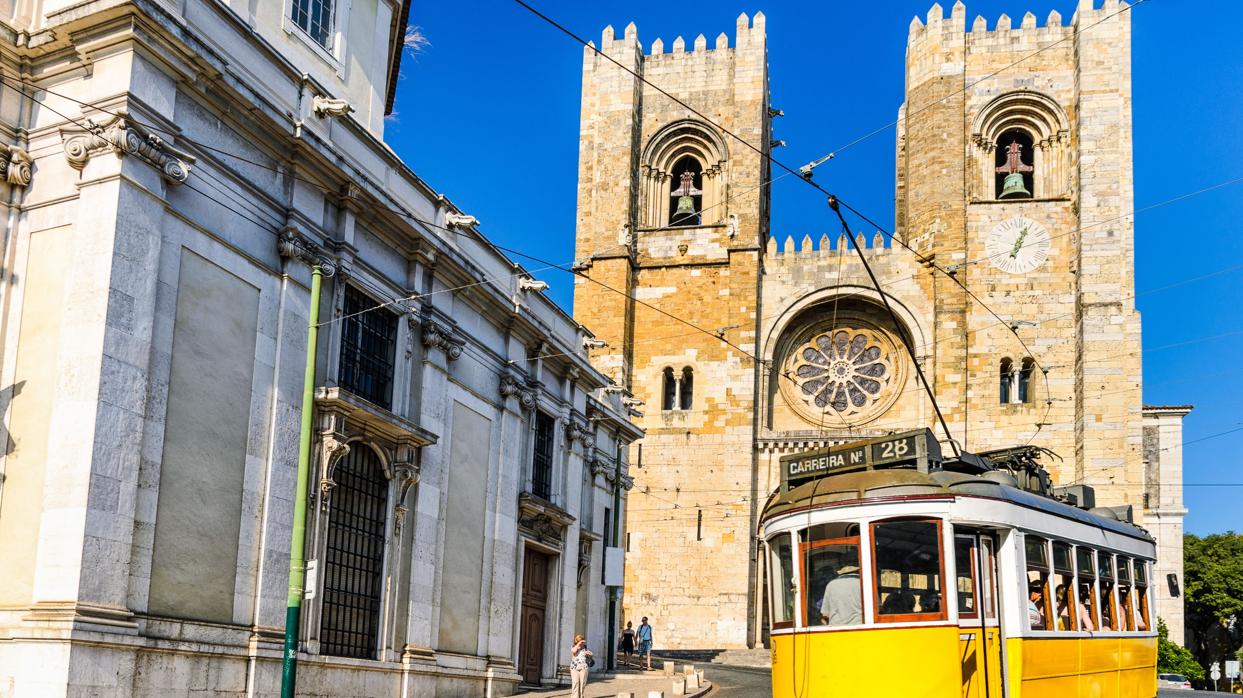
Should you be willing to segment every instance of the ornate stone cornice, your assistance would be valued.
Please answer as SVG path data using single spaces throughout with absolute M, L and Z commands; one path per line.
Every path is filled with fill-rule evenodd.
M 277 242 L 278 252 L 281 257 L 302 261 L 311 266 L 319 265 L 324 277 L 333 277 L 339 271 L 338 262 L 319 246 L 310 240 L 295 227 L 291 226 L 286 226 L 279 232 Z
M 32 159 L 26 151 L 14 145 L 0 146 L 0 174 L 11 186 L 27 187 L 32 177 Z
M 461 357 L 464 348 L 465 340 L 459 337 L 447 326 L 430 317 L 424 316 L 421 320 L 422 333 L 421 340 L 423 345 L 428 349 L 439 348 L 444 351 L 448 360 L 455 360 Z
M 109 121 L 99 122 L 88 119 L 83 127 L 72 127 L 60 129 L 66 157 L 70 165 L 79 170 L 83 169 L 92 156 L 111 151 L 119 156 L 132 155 L 156 167 L 167 181 L 176 184 L 186 182 L 195 161 L 194 157 L 170 145 L 161 137 L 133 121 L 124 112 L 114 115 Z

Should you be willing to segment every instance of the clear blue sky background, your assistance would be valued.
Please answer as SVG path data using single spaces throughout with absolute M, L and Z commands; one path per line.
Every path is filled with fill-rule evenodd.
M 417 56 L 407 57 L 387 141 L 420 175 L 483 223 L 482 229 L 497 242 L 561 264 L 573 259 L 582 48 L 512 2 L 494 0 L 484 3 L 416 2 L 412 18 L 431 43 Z M 711 46 L 720 31 L 733 38 L 736 15 L 761 10 L 767 15 L 772 102 L 787 113 L 775 122 L 775 136 L 789 142 L 776 156 L 796 167 L 894 120 L 903 97 L 904 47 L 910 17 L 927 13 L 931 0 L 875 2 L 795 2 L 763 0 L 652 2 L 597 2 L 538 0 L 532 4 L 596 43 L 605 24 L 619 32 L 633 20 L 645 47 L 662 37 L 667 48 L 680 33 L 689 44 L 702 32 Z M 1243 425 L 1243 182 L 1136 215 L 1136 289 L 1143 318 L 1145 402 L 1196 405 L 1184 424 L 1186 441 L 1213 436 Z M 1137 209 L 1242 176 L 1243 54 L 1237 42 L 1243 4 L 1225 0 L 1148 0 L 1132 9 L 1135 187 Z M 1243 529 L 1243 486 L 1197 486 L 1243 482 L 1242 431 L 1188 444 L 1184 450 L 1188 531 L 1199 534 Z M 892 128 L 851 149 L 817 172 L 817 180 L 886 226 L 893 221 L 894 135 Z M 774 186 L 772 231 L 781 238 L 831 230 L 823 200 L 804 184 L 788 177 Z M 1076 4 L 1063 0 L 1005 1 L 968 3 L 968 24 L 979 13 L 993 26 L 1004 11 L 1017 23 L 1028 9 L 1043 23 L 1050 10 L 1057 9 L 1068 23 Z M 555 299 L 569 309 L 573 284 L 564 272 L 540 271 Z M 1229 268 L 1227 273 L 1167 288 L 1174 284 Z

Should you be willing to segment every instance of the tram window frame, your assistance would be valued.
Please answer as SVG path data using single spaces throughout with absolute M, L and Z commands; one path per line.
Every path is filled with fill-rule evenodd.
M 855 522 L 834 522 L 810 526 L 799 531 L 799 584 L 802 594 L 798 600 L 803 628 L 835 628 L 858 627 L 866 622 L 862 601 L 864 585 L 862 561 L 862 548 L 859 523 Z M 819 611 L 823 604 L 823 596 L 829 582 L 818 578 L 813 584 L 812 564 L 808 554 L 818 549 L 838 546 L 854 548 L 854 562 L 846 564 L 855 568 L 859 581 L 859 623 L 837 623 L 821 622 Z M 813 537 L 818 532 L 823 533 L 840 526 L 843 535 L 829 535 L 825 537 Z M 817 614 L 813 622 L 809 612 L 814 604 Z M 816 595 L 817 587 L 821 587 L 821 594 Z
M 873 605 L 872 619 L 874 623 L 882 624 L 943 621 L 948 619 L 948 612 L 946 600 L 945 570 L 946 560 L 944 545 L 944 522 L 938 518 L 914 518 L 905 517 L 871 522 L 869 527 L 871 560 L 871 586 Z M 936 592 L 938 599 L 938 609 L 932 613 L 923 611 L 906 613 L 884 613 L 881 597 L 882 588 L 881 555 L 877 547 L 880 537 L 877 530 L 884 527 L 912 523 L 933 525 L 936 532 L 936 543 L 935 550 L 937 559 L 936 576 L 930 579 L 930 587 L 923 593 Z M 910 592 L 904 583 L 902 590 Z M 902 571 L 903 578 L 909 573 Z
M 1036 632 L 1052 631 L 1056 626 L 1050 627 L 1050 619 L 1053 615 L 1049 589 L 1049 580 L 1051 575 L 1049 541 L 1042 537 L 1025 533 L 1024 540 L 1025 583 L 1023 598 L 1027 600 L 1027 604 L 1031 604 L 1030 598 L 1031 588 L 1035 583 L 1039 583 L 1041 590 L 1041 606 L 1040 611 L 1043 623 L 1041 627 L 1032 627 L 1030 612 L 1026 630 Z M 1033 560 L 1033 553 L 1039 550 L 1039 560 Z M 1028 609 L 1026 603 L 1023 608 Z
M 955 602 L 960 620 L 978 620 L 980 605 L 984 607 L 986 620 L 996 620 L 996 609 L 993 591 L 994 586 L 992 552 L 992 539 L 971 534 L 955 534 L 955 557 Z M 973 602 L 973 608 L 965 611 L 962 606 L 963 592 L 960 585 L 962 579 L 967 579 L 971 587 L 969 597 Z M 985 558 L 982 565 L 977 556 L 980 549 L 986 549 Z M 985 580 L 977 580 L 977 573 L 982 566 L 984 570 Z M 966 544 L 965 560 L 959 547 Z M 963 575 L 965 561 L 967 575 Z
M 1097 550 L 1097 556 L 1098 584 L 1100 601 L 1101 621 L 1100 629 L 1118 631 L 1118 612 L 1115 592 L 1116 578 L 1114 568 L 1114 554 Z M 1106 611 L 1109 615 L 1106 623 Z
M 1054 540 L 1052 544 L 1052 569 L 1056 584 L 1052 601 L 1054 608 L 1055 630 L 1059 632 L 1077 632 L 1080 627 L 1079 623 L 1074 572 L 1073 549 L 1069 543 Z M 1060 598 L 1056 589 L 1061 589 L 1065 598 Z M 1061 605 L 1064 601 L 1066 614 L 1063 617 Z
M 1099 599 L 1096 582 L 1095 550 L 1085 546 L 1076 546 L 1075 557 L 1078 586 L 1076 590 L 1078 602 L 1084 605 L 1083 592 L 1088 592 L 1086 605 L 1092 629 L 1087 632 L 1094 632 L 1100 629 Z M 1086 569 L 1083 563 L 1085 554 L 1087 560 Z M 1085 590 L 1082 585 L 1088 585 Z M 1082 629 L 1082 619 L 1079 627 Z
M 1137 629 L 1141 632 L 1151 632 L 1152 626 L 1150 620 L 1148 589 L 1148 561 L 1136 558 L 1134 562 L 1134 576 L 1137 618 Z
M 1120 555 L 1116 559 L 1117 586 L 1116 584 L 1118 607 L 1122 617 L 1119 629 L 1128 632 L 1135 632 L 1134 606 L 1132 578 L 1130 570 L 1131 559 Z
M 798 601 L 798 587 L 795 574 L 794 559 L 794 543 L 792 535 L 787 531 L 768 538 L 766 545 L 769 559 L 770 607 L 771 629 L 777 630 L 794 628 Z M 778 613 L 778 595 L 783 592 L 782 600 L 781 613 Z M 786 557 L 782 560 L 780 548 L 784 545 Z

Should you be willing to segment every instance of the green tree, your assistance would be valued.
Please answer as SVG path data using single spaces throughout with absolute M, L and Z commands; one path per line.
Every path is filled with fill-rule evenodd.
M 1191 649 L 1202 665 L 1231 658 L 1243 642 L 1243 535 L 1227 532 L 1201 538 L 1190 534 L 1184 535 L 1184 585 L 1186 620 Z
M 1205 672 L 1203 668 L 1195 659 L 1191 651 L 1173 642 L 1168 639 L 1168 629 L 1163 619 L 1158 619 L 1158 647 L 1157 672 L 1180 674 L 1192 681 L 1202 681 L 1205 677 Z

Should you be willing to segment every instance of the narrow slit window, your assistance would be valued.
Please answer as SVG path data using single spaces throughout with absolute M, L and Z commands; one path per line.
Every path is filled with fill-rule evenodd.
M 677 396 L 677 382 L 675 378 L 673 369 L 667 366 L 662 373 L 662 410 L 668 411 L 675 409 Z
M 1011 403 L 1012 399 L 1014 376 L 1014 367 L 1013 360 L 1009 358 L 1003 358 L 1000 363 L 999 368 L 999 404 L 1007 404 Z
M 378 303 L 360 291 L 347 285 L 344 294 L 340 360 L 338 381 L 339 385 L 357 396 L 386 409 L 391 408 L 396 345 L 397 315 L 378 307 Z
M 1032 402 L 1032 392 L 1031 381 L 1035 366 L 1034 360 L 1030 358 L 1024 358 L 1019 371 L 1017 385 L 1018 391 L 1017 402 L 1026 404 Z
M 693 402 L 693 384 L 694 376 L 692 367 L 684 367 L 682 370 L 679 388 L 679 408 L 683 410 L 688 410 L 692 408 Z
M 535 431 L 532 464 L 532 494 L 547 500 L 551 500 L 553 467 L 553 450 L 555 421 L 551 416 L 541 411 L 537 411 L 535 418 Z

